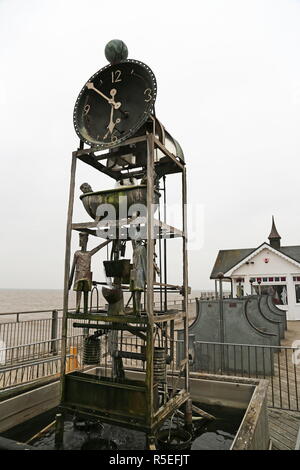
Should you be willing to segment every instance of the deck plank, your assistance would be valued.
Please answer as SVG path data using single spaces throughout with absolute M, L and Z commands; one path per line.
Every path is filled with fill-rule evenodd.
M 294 412 L 270 408 L 268 408 L 269 427 L 270 431 L 270 437 L 272 441 L 272 450 L 294 450 L 298 433 L 300 426 L 300 412 Z

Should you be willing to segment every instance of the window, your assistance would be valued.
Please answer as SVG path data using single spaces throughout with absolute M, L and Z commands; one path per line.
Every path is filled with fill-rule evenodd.
M 277 282 L 286 282 L 286 277 L 281 277 L 275 276 L 277 277 L 264 277 L 250 278 L 254 281 L 252 282 L 259 282 L 257 283 L 266 282 L 264 283 L 272 282 L 270 283 Z M 300 282 L 300 277 L 298 278 L 294 277 L 294 281 L 299 280 Z
M 272 284 L 274 285 L 270 285 L 260 286 L 260 287 L 255 285 L 255 290 L 257 294 L 261 291 L 261 294 L 265 294 L 272 295 L 273 300 L 274 304 L 281 305 L 287 305 L 288 303 L 287 293 L 287 289 L 286 285 L 276 285 Z M 300 284 L 299 286 L 299 304 L 300 302 Z

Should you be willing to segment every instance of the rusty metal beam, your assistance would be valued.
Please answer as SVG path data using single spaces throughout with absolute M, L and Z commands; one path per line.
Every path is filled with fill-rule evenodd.
M 80 149 L 74 152 L 74 155 L 78 158 L 84 156 L 93 154 L 97 152 L 101 152 L 101 151 L 105 152 L 107 149 L 102 148 L 104 149 L 93 147 L 92 147 L 84 149 Z M 121 147 L 134 144 L 148 140 L 147 139 L 147 135 L 144 135 L 140 136 L 134 137 L 123 142 L 119 144 L 118 143 L 118 147 Z M 106 152 L 107 155 L 110 152 Z M 97 156 L 94 157 L 97 158 Z
M 167 156 L 176 163 L 177 166 L 183 170 L 183 168 L 186 166 L 180 162 L 182 161 L 177 160 L 175 156 L 170 152 L 169 152 L 163 144 L 155 137 L 154 138 L 154 144 Z
M 178 311 L 177 312 L 177 313 L 170 314 L 156 315 L 153 316 L 153 322 L 155 323 L 159 323 L 168 321 L 178 320 L 182 318 L 182 312 Z
M 141 317 L 137 317 L 133 315 L 112 315 L 92 313 L 83 314 L 79 313 L 74 313 L 68 312 L 67 317 L 71 319 L 99 321 L 107 322 L 128 323 L 134 323 L 134 324 L 138 323 L 144 325 L 148 323 L 148 319 L 147 316 Z
M 119 172 L 117 171 L 113 171 L 106 167 L 102 164 L 96 160 L 94 156 L 89 154 L 85 154 L 77 158 L 85 163 L 104 173 L 114 179 L 117 180 L 119 179 Z
M 156 423 L 161 422 L 161 421 L 166 419 L 174 410 L 179 408 L 182 404 L 186 402 L 190 395 L 185 389 L 181 390 L 175 395 L 164 405 L 155 413 L 154 418 L 154 422 Z

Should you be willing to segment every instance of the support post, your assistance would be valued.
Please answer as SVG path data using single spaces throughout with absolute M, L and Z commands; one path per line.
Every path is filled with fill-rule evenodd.
M 150 450 L 155 451 L 156 449 L 156 441 L 155 436 L 151 435 L 147 435 L 147 449 Z
M 224 344 L 225 338 L 224 321 L 223 300 L 223 286 L 222 282 L 224 277 L 223 273 L 219 273 L 218 275 L 219 281 L 219 311 L 220 331 L 220 342 L 222 343 L 220 347 L 221 353 L 221 371 L 223 372 L 225 368 L 225 348 Z
M 182 241 L 183 263 L 183 307 L 184 335 L 184 355 L 186 360 L 185 369 L 185 388 L 188 393 L 189 391 L 189 359 L 188 361 L 189 353 L 189 324 L 188 317 L 189 319 L 188 310 L 188 268 L 187 245 L 187 215 L 186 211 L 187 205 L 187 194 L 186 171 L 185 166 L 182 171 L 182 228 L 183 234 Z M 189 408 L 189 402 L 187 399 L 186 406 L 186 420 L 190 413 Z M 188 426 L 188 422 L 186 421 L 186 422 Z
M 57 310 L 53 310 L 52 312 L 51 331 L 51 346 L 50 351 L 53 355 L 57 355 L 58 351 L 58 344 L 57 340 L 58 330 L 58 312 Z
M 147 136 L 147 296 L 146 300 L 147 304 L 147 313 L 150 321 L 153 325 L 153 289 L 154 275 L 153 271 L 154 247 L 154 223 L 153 210 L 154 180 L 153 176 L 154 164 L 154 137 L 152 133 Z
M 191 431 L 192 429 L 192 399 L 189 398 L 186 402 L 185 411 L 185 426 L 188 431 Z
M 61 403 L 64 399 L 64 388 L 66 367 L 67 329 L 67 318 L 68 308 L 69 292 L 68 288 L 69 280 L 70 266 L 71 244 L 72 226 L 72 222 L 74 199 L 75 180 L 76 168 L 76 159 L 75 152 L 73 152 L 72 157 L 71 172 L 69 192 L 68 214 L 67 217 L 66 240 L 65 258 L 64 275 L 64 287 L 63 308 L 62 331 L 61 358 L 61 381 L 60 385 L 61 389 Z
M 164 281 L 163 281 L 165 285 L 164 290 L 164 310 L 167 311 L 168 306 L 167 285 L 167 241 L 165 237 L 164 240 L 163 246 L 164 262 L 163 264 L 164 268 Z M 164 213 L 163 220 L 165 224 L 167 223 L 166 210 L 166 177 L 164 174 L 163 179 L 163 186 L 164 198 L 163 203 Z
M 220 342 L 223 343 L 224 343 L 224 323 L 223 304 L 223 290 L 222 277 L 220 277 L 219 280 L 219 296 L 220 294 L 219 300 L 219 304 L 220 322 Z
M 231 298 L 233 298 L 233 280 L 234 279 L 230 278 L 231 286 Z M 251 288 L 252 290 L 252 286 L 251 284 Z
M 153 319 L 153 281 L 154 271 L 153 266 L 154 248 L 153 227 L 154 223 L 153 216 L 153 199 L 154 189 L 153 185 L 154 155 L 154 137 L 152 133 L 147 136 L 147 286 L 146 305 L 148 320 L 148 325 L 146 351 L 146 383 L 148 399 L 148 417 L 150 426 L 152 425 L 153 415 L 153 330 L 154 326 Z
M 63 449 L 63 445 L 64 425 L 64 417 L 62 413 L 57 413 L 56 416 L 55 435 L 55 449 L 57 450 L 61 450 Z

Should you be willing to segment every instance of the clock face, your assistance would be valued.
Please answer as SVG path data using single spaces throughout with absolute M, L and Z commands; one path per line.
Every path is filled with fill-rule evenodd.
M 133 135 L 146 121 L 153 108 L 157 90 L 155 76 L 149 67 L 141 62 L 134 60 L 125 60 L 117 64 L 106 66 L 92 76 L 82 89 L 77 99 L 74 110 L 73 119 L 76 132 L 81 140 L 92 146 L 103 148 L 116 146 Z

